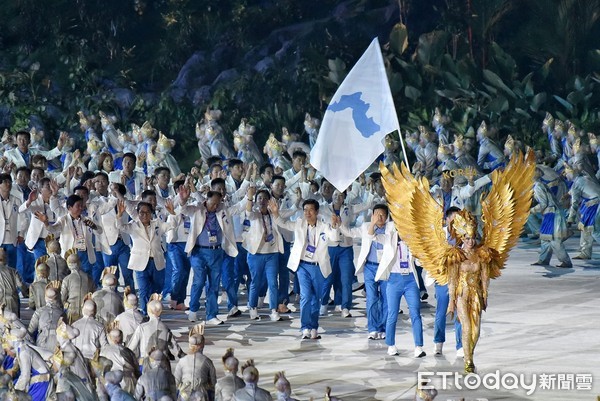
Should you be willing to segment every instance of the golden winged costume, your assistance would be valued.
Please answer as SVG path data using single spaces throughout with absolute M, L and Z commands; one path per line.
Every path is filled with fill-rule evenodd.
M 499 277 L 508 257 L 508 252 L 516 244 L 529 214 L 533 190 L 535 163 L 534 153 L 530 149 L 525 156 L 516 152 L 503 171 L 496 170 L 491 174 L 492 188 L 482 203 L 483 238 L 479 244 L 474 243 L 477 232 L 477 220 L 467 211 L 458 212 L 448 228 L 457 245 L 450 245 L 443 227 L 443 208 L 429 193 L 429 183 L 426 178 L 416 179 L 406 166 L 402 164 L 400 169 L 394 164 L 391 170 L 380 164 L 383 182 L 386 192 L 390 212 L 400 237 L 406 242 L 413 255 L 419 259 L 424 269 L 441 285 L 448 284 L 450 301 L 449 311 L 456 312 L 462 325 L 462 337 L 465 359 L 465 371 L 474 372 L 473 352 L 479 336 L 481 310 L 486 310 L 489 280 Z M 465 238 L 471 245 L 465 247 Z

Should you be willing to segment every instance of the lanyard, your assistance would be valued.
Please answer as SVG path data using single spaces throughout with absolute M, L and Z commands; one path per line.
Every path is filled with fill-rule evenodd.
M 78 238 L 83 237 L 84 230 L 82 226 L 81 229 L 81 236 L 79 233 L 77 227 L 77 225 L 82 223 L 82 220 L 81 215 L 78 220 L 78 224 L 75 223 L 75 219 L 71 218 L 75 234 L 75 238 Z
M 316 247 L 317 235 L 317 228 L 315 224 L 314 228 L 314 232 L 312 245 Z M 308 245 L 311 245 L 310 236 L 309 237 L 310 229 L 310 224 L 307 228 L 307 239 Z

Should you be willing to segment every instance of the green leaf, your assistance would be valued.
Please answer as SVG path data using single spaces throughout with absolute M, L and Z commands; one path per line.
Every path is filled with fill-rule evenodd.
M 547 98 L 547 96 L 545 92 L 541 92 L 534 96 L 531 103 L 530 108 L 533 112 L 538 112 L 541 106 L 546 102 Z
M 410 99 L 414 101 L 421 97 L 421 91 L 414 87 L 409 85 L 408 84 L 405 88 L 405 96 Z
M 407 29 L 405 25 L 401 23 L 397 23 L 393 28 L 390 34 L 389 40 L 390 44 L 390 48 L 394 54 L 398 56 L 402 55 L 408 46 L 408 33 Z
M 492 100 L 488 105 L 487 109 L 492 113 L 500 114 L 508 110 L 509 108 L 509 103 L 507 99 L 503 96 L 500 95 L 492 99 Z
M 554 98 L 571 113 L 572 113 L 574 109 L 573 105 L 566 100 L 556 95 L 553 95 Z
M 584 98 L 584 96 L 583 92 L 579 91 L 573 91 L 575 92 L 571 92 L 567 95 L 567 99 L 572 105 L 576 105 L 582 102 Z
M 445 90 L 435 90 L 435 93 L 442 97 L 447 98 L 451 100 L 455 100 L 459 95 L 459 92 L 452 90 L 449 89 Z
M 516 97 L 514 93 L 503 81 L 498 75 L 491 71 L 486 69 L 483 70 L 483 75 L 486 80 L 490 83 L 504 92 L 513 98 L 517 98 Z

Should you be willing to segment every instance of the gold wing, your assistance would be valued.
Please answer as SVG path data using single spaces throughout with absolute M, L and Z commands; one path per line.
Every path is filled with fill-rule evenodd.
M 447 257 L 453 258 L 460 256 L 451 254 L 452 246 L 448 244 L 446 234 L 443 228 L 443 207 L 431 195 L 429 191 L 429 181 L 425 178 L 416 179 L 403 162 L 400 170 L 395 163 L 391 172 L 380 162 L 380 169 L 390 212 L 400 237 L 407 245 L 413 255 L 418 258 L 424 269 L 440 284 L 446 284 L 448 280 L 446 268 Z
M 529 215 L 533 190 L 535 167 L 535 156 L 532 150 L 528 150 L 524 157 L 520 152 L 514 154 L 504 171 L 495 170 L 491 175 L 492 186 L 488 195 L 482 203 L 483 237 L 483 245 L 496 251 L 490 265 L 490 278 L 497 278 L 501 274 L 500 269 L 504 268 L 510 249 L 515 246 L 525 223 Z

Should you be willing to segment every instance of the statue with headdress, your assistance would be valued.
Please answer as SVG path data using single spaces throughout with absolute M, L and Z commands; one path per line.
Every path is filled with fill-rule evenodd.
M 308 135 L 310 148 L 312 149 L 316 142 L 321 122 L 320 120 L 312 116 L 306 112 L 304 122 L 304 128 L 307 135 Z
M 592 253 L 592 245 L 594 240 L 600 242 L 600 222 L 598 216 L 598 211 L 600 200 L 600 185 L 595 178 L 583 173 L 582 171 L 565 164 L 564 167 L 564 174 L 567 180 L 571 180 L 572 184 L 569 191 L 571 203 L 568 215 L 567 222 L 572 224 L 576 223 L 581 232 L 579 251 L 572 259 L 591 259 Z
M 160 318 L 163 310 L 162 302 L 162 296 L 156 293 L 151 295 L 147 308 L 149 320 L 142 323 L 137 327 L 127 345 L 140 359 L 140 364 L 145 369 L 148 362 L 147 357 L 151 349 L 160 350 L 165 358 L 163 362 L 165 369 L 171 370 L 170 361 L 175 359 L 175 357 L 181 357 L 185 355 L 169 328 Z
M 541 126 L 543 134 L 547 136 L 550 147 L 550 151 L 545 160 L 544 161 L 545 164 L 554 165 L 561 156 L 562 152 L 561 143 L 561 138 L 554 134 L 555 124 L 555 120 L 553 116 L 547 111 Z
M 51 352 L 53 352 L 56 344 L 56 332 L 59 320 L 65 316 L 60 300 L 60 291 L 61 283 L 57 281 L 50 281 L 45 288 L 45 305 L 40 308 L 36 309 L 29 323 L 28 330 L 31 335 L 35 340 L 35 344 L 39 347 Z
M 269 159 L 269 161 L 275 168 L 278 167 L 283 171 L 285 171 L 291 168 L 291 163 L 283 155 L 285 151 L 285 145 L 277 139 L 274 133 L 270 133 L 269 137 L 267 140 L 263 149 L 263 153 L 266 154 Z
M 57 348 L 61 351 L 62 355 L 70 360 L 70 370 L 81 379 L 87 388 L 92 392 L 94 388 L 94 383 L 92 380 L 92 376 L 88 362 L 83 355 L 80 349 L 75 346 L 73 342 L 80 334 L 80 330 L 69 325 L 62 319 L 60 319 L 56 332 L 57 344 Z
M 134 291 L 133 293 L 128 285 L 124 290 L 123 295 L 123 301 L 124 311 L 116 317 L 114 321 L 119 323 L 119 327 L 123 334 L 123 341 L 125 344 L 129 343 L 131 337 L 139 325 L 143 322 L 144 318 L 139 309 L 139 301 L 137 296 Z
M 237 401 L 273 401 L 270 393 L 262 388 L 258 387 L 259 376 L 259 372 L 255 366 L 254 360 L 250 359 L 243 364 L 241 370 L 243 379 L 245 383 L 245 387 L 236 391 L 233 396 L 232 400 Z
M 498 168 L 503 168 L 505 165 L 505 158 L 504 153 L 494 141 L 490 137 L 491 133 L 486 124 L 483 120 L 478 128 L 476 137 L 479 144 L 479 149 L 477 163 L 481 169 L 492 171 Z
M 177 399 L 177 389 L 175 379 L 170 370 L 165 368 L 162 363 L 165 357 L 162 351 L 153 348 L 148 355 L 148 366 L 143 368 L 143 372 L 136 385 L 134 396 L 137 400 L 142 400 L 153 399 L 160 400 L 162 396 L 167 396 L 173 400 Z
M 117 291 L 118 280 L 116 276 L 117 266 L 109 266 L 102 271 L 101 282 L 102 288 L 93 293 L 92 300 L 97 304 L 97 318 L 106 324 L 111 322 L 120 314 L 124 312 L 124 308 L 121 295 Z
M 72 371 L 72 367 L 75 362 L 74 355 L 68 352 L 63 352 L 58 346 L 50 359 L 54 373 L 54 385 L 53 394 L 56 400 L 72 399 L 86 401 L 98 401 L 95 393 L 83 379 L 78 376 Z
M 36 265 L 39 263 L 45 263 L 48 267 L 49 271 L 48 276 L 49 281 L 59 280 L 60 281 L 64 280 L 70 273 L 66 260 L 61 255 L 62 251 L 59 240 L 52 234 L 49 234 L 45 239 L 45 243 L 47 255 L 43 255 L 36 260 Z
M 75 248 L 67 250 L 65 257 L 70 273 L 62 282 L 61 291 L 61 298 L 67 312 L 67 319 L 68 323 L 72 323 L 80 318 L 85 295 L 95 290 L 95 285 L 91 276 L 87 273 L 81 270 L 80 261 Z
M 135 390 L 135 386 L 140 375 L 140 371 L 138 359 L 130 349 L 124 346 L 123 339 L 123 334 L 116 320 L 106 326 L 107 336 L 109 344 L 101 349 L 100 355 L 113 361 L 112 371 L 121 371 L 122 380 L 120 380 L 122 389 L 133 396 Z
M 276 401 L 300 401 L 291 397 L 292 390 L 291 385 L 289 381 L 285 376 L 285 372 L 281 371 L 276 373 L 274 377 L 274 386 L 276 391 L 277 397 Z
M 441 113 L 439 107 L 436 107 L 433 115 L 431 124 L 435 131 L 437 135 L 439 145 L 447 145 L 451 144 L 450 138 L 450 134 L 446 126 L 450 121 L 449 117 Z
M 416 157 L 416 161 L 412 167 L 412 172 L 417 176 L 425 176 L 428 180 L 432 178 L 434 170 L 436 166 L 437 156 L 437 147 L 433 140 L 433 135 L 426 127 L 421 125 L 417 128 L 419 132 L 412 135 L 407 139 L 407 143 L 412 147 Z
M 572 167 L 583 172 L 593 178 L 596 178 L 596 171 L 593 167 L 591 162 L 589 148 L 583 143 L 581 137 L 577 137 L 571 145 L 571 149 L 572 155 L 568 161 L 568 164 Z
M 310 154 L 310 147 L 305 143 L 300 140 L 298 134 L 290 132 L 286 127 L 282 127 L 282 141 L 289 156 L 293 158 L 293 153 L 299 150 L 302 151 L 308 155 Z
M 29 306 L 31 310 L 35 310 L 44 306 L 46 302 L 45 299 L 45 289 L 48 283 L 49 269 L 45 263 L 41 262 L 39 264 L 36 260 L 35 271 L 35 279 L 33 283 L 29 286 Z M 47 255 L 44 256 L 47 258 Z
M 211 359 L 205 356 L 203 352 L 205 344 L 204 331 L 204 322 L 193 326 L 189 333 L 189 353 L 178 361 L 174 373 L 175 378 L 181 401 L 188 401 L 193 392 L 198 392 L 205 393 L 208 399 L 214 399 L 216 380 L 216 370 Z
M 72 323 L 73 328 L 78 329 L 80 334 L 77 338 L 73 340 L 73 344 L 78 348 L 86 359 L 91 359 L 95 354 L 95 353 L 108 344 L 107 338 L 104 325 L 97 320 L 96 319 L 97 308 L 96 304 L 92 299 L 92 294 L 88 293 L 84 298 L 84 302 L 82 308 L 82 317 L 76 321 Z
M 259 166 L 263 164 L 263 158 L 254 140 L 254 136 L 256 129 L 256 127 L 250 124 L 246 118 L 242 118 L 237 130 L 233 131 L 234 143 L 234 148 L 237 153 L 236 157 L 244 162 L 244 163 L 249 164 L 253 162 Z
M 215 401 L 230 401 L 236 391 L 246 386 L 243 379 L 238 376 L 239 362 L 237 358 L 235 357 L 233 348 L 228 348 L 223 356 L 222 355 L 223 368 L 225 375 L 219 379 L 217 381 L 215 389 Z
M 539 225 L 539 236 L 541 243 L 541 248 L 538 260 L 532 265 L 548 266 L 553 253 L 555 253 L 560 262 L 556 267 L 565 268 L 569 268 L 573 266 L 563 242 L 569 237 L 566 221 L 560 203 L 547 186 L 542 180 L 543 172 L 539 167 L 536 167 L 535 174 L 535 181 L 533 189 L 533 198 L 536 204 L 531 209 L 531 215 L 537 214 L 541 215 L 541 221 Z
M 198 142 L 198 146 L 201 158 L 205 161 L 212 156 L 211 144 L 211 140 L 217 137 L 223 136 L 223 128 L 219 125 L 219 121 L 222 117 L 222 111 L 217 109 L 212 109 L 208 105 L 203 118 L 198 124 L 197 122 L 195 131 Z
M 10 267 L 6 265 L 6 254 L 4 250 L 0 248 L 0 303 L 4 303 L 6 311 L 11 311 L 20 316 L 20 307 L 19 290 L 21 290 L 25 296 L 28 292 L 26 286 L 14 267 Z
M 27 392 L 33 401 L 45 401 L 49 395 L 50 383 L 50 372 L 44 360 L 38 352 L 26 341 L 27 331 L 21 328 L 19 329 L 11 329 L 10 333 L 5 336 L 7 341 L 16 352 L 15 362 L 20 368 L 20 374 L 14 386 L 16 390 Z
M 473 353 L 479 338 L 481 312 L 486 309 L 490 279 L 499 277 L 508 257 L 509 251 L 517 242 L 530 211 L 535 165 L 535 156 L 531 150 L 525 157 L 515 154 L 503 171 L 495 170 L 491 175 L 492 187 L 486 198 L 482 201 L 483 217 L 483 234 L 481 242 L 477 241 L 477 221 L 469 211 L 458 211 L 449 227 L 451 236 L 456 239 L 456 246 L 450 245 L 443 229 L 443 207 L 429 194 L 429 182 L 424 179 L 415 179 L 405 165 L 388 170 L 384 165 L 380 166 L 391 214 L 400 237 L 406 242 L 413 255 L 419 259 L 424 269 L 441 285 L 448 283 L 450 301 L 449 312 L 456 313 L 462 325 L 462 339 L 466 372 L 474 372 Z
M 386 165 L 390 165 L 394 163 L 400 163 L 400 142 L 394 138 L 393 134 L 388 134 L 385 138 L 384 145 L 385 149 L 383 155 L 383 160 Z
M 106 145 L 109 152 L 114 155 L 121 154 L 123 151 L 123 147 L 119 139 L 119 135 L 117 131 L 114 126 L 114 124 L 117 120 L 115 116 L 109 116 L 100 110 L 99 114 L 100 118 L 101 126 L 103 130 L 102 136 L 102 140 Z
M 170 171 L 172 176 L 175 177 L 181 173 L 181 170 L 176 160 L 171 154 L 176 142 L 172 139 L 167 138 L 162 132 L 159 132 L 158 141 L 149 147 L 147 157 L 148 175 L 154 174 L 154 170 L 159 167 L 167 167 Z

